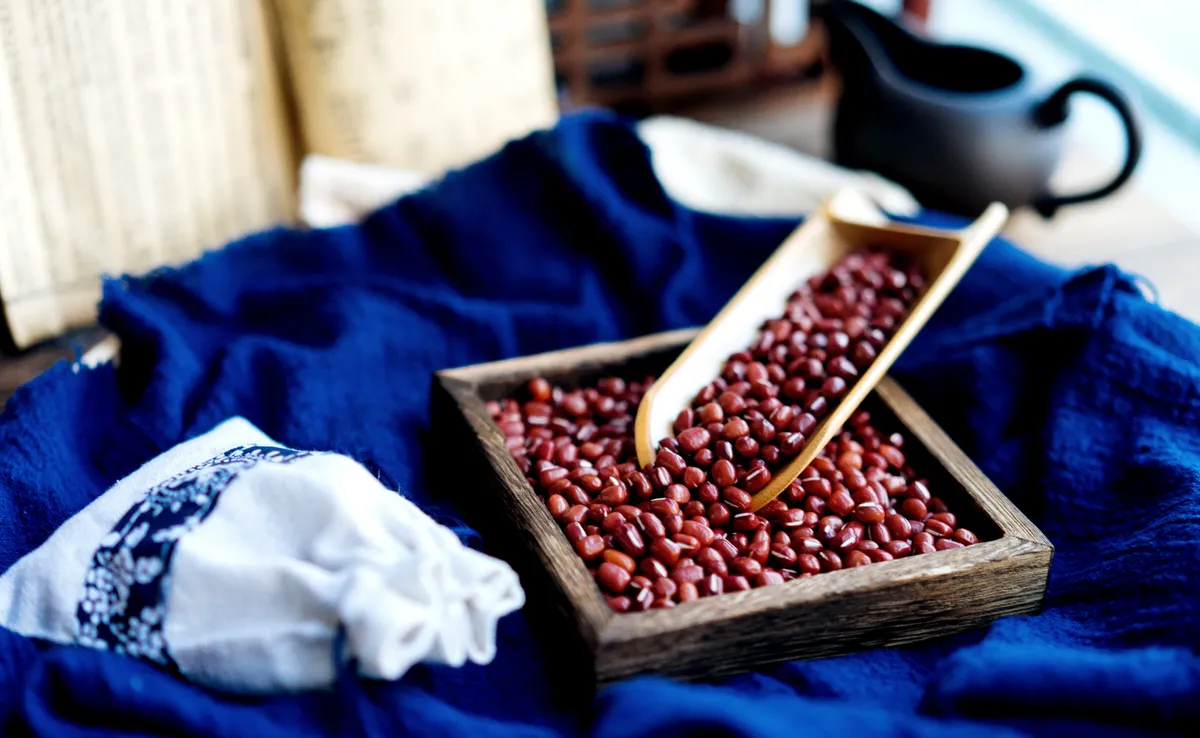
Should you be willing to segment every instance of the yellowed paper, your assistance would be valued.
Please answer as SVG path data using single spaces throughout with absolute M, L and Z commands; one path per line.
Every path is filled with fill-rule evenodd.
M 558 114 L 543 0 L 275 0 L 294 94 L 299 113 L 299 126 L 307 152 L 437 174 L 490 153 L 506 141 L 552 123 Z
M 297 155 L 284 105 L 267 0 L 0 0 L 0 295 L 14 340 L 20 347 L 94 320 L 100 274 L 140 273 L 163 264 L 181 262 L 243 234 L 294 216 Z

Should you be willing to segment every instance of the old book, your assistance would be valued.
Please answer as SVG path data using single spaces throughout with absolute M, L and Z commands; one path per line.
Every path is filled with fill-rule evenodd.
M 151 3 L 136 0 L 0 0 L 0 297 L 11 339 L 19 348 L 94 321 L 102 274 L 142 273 L 157 266 L 186 261 L 239 235 L 296 217 L 297 164 L 310 152 L 436 173 L 486 154 L 508 139 L 552 123 L 557 113 L 542 0 L 203 0 Z

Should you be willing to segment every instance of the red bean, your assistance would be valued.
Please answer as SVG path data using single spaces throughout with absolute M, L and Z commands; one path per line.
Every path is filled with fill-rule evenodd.
M 615 542 L 628 554 L 637 557 L 641 557 L 646 551 L 645 545 L 641 536 L 636 527 L 627 523 L 613 534 Z
M 688 488 L 694 490 L 706 482 L 707 476 L 704 471 L 696 467 L 688 466 L 684 471 L 681 478 L 684 485 Z
M 786 432 L 778 436 L 778 447 L 781 454 L 785 457 L 789 457 L 797 455 L 802 449 L 806 441 L 805 437 L 802 433 L 796 432 Z
M 715 535 L 710 527 L 697 522 L 689 521 L 685 521 L 681 526 L 681 534 L 691 536 L 700 542 L 702 546 L 708 546 L 712 544 L 715 538 Z
M 655 459 L 655 463 L 661 468 L 665 469 L 671 477 L 679 477 L 687 466 L 685 461 L 679 454 L 665 448 L 660 448 Z
M 730 486 L 722 489 L 722 498 L 729 507 L 736 510 L 743 511 L 748 510 L 752 503 L 751 495 L 736 487 Z
M 692 496 L 697 500 L 706 505 L 710 505 L 720 500 L 720 491 L 717 486 L 709 482 L 704 482 L 695 489 Z
M 600 585 L 614 594 L 621 594 L 628 586 L 631 580 L 631 574 L 624 569 L 612 563 L 606 561 L 601 563 L 597 571 L 597 579 Z
M 736 481 L 736 471 L 733 465 L 729 460 L 721 459 L 713 463 L 712 470 L 712 481 L 719 487 L 731 487 Z
M 900 513 L 910 520 L 917 521 L 923 521 L 927 514 L 927 509 L 924 503 L 913 497 L 909 497 L 902 501 L 898 508 Z
M 846 568 L 853 568 L 870 564 L 872 559 L 865 553 L 857 550 L 853 550 L 846 554 L 844 558 L 844 564 Z
M 842 558 L 835 552 L 827 549 L 821 551 L 817 556 L 820 562 L 820 567 L 822 571 L 836 571 L 841 569 L 843 565 Z
M 678 586 L 687 583 L 698 584 L 705 576 L 703 569 L 699 566 L 693 564 L 676 569 L 670 576 Z
M 944 523 L 952 528 L 956 527 L 957 523 L 957 518 L 953 513 L 945 512 L 938 512 L 931 515 L 931 519 Z
M 607 533 L 616 533 L 618 528 L 624 526 L 625 522 L 625 516 L 616 512 L 610 512 L 600 523 L 600 529 Z
M 594 559 L 600 556 L 606 547 L 603 538 L 599 535 L 589 535 L 575 542 L 575 548 L 580 557 L 587 561 Z
M 644 512 L 639 516 L 638 521 L 641 530 L 652 540 L 662 538 L 666 536 L 666 529 L 661 519 L 651 512 Z
M 781 529 L 788 530 L 803 526 L 804 522 L 804 514 L 802 510 L 796 509 L 788 509 L 777 515 L 773 521 L 776 526 Z
M 833 494 L 832 485 L 829 479 L 825 478 L 815 478 L 802 481 L 801 485 L 805 493 L 827 499 Z
M 905 497 L 914 498 L 922 502 L 927 502 L 931 499 L 931 495 L 926 485 L 918 480 L 909 484 L 905 492 Z
M 803 553 L 798 555 L 797 560 L 797 568 L 801 573 L 813 575 L 820 573 L 822 568 L 821 562 L 816 555 L 808 553 Z
M 682 511 L 679 505 L 675 500 L 660 498 L 649 500 L 648 507 L 648 511 L 661 517 L 668 515 L 678 515 Z
M 811 536 L 803 538 L 797 538 L 793 536 L 791 544 L 798 554 L 802 553 L 817 554 L 823 547 L 820 540 Z
M 707 446 L 711 441 L 711 436 L 708 431 L 703 428 L 689 428 L 676 436 L 682 450 L 689 454 L 693 454 L 697 451 Z
M 613 597 L 615 596 L 606 596 L 606 599 L 611 609 L 619 613 L 628 612 L 632 606 L 632 600 L 626 596 Z
M 944 550 L 948 550 L 956 548 L 962 548 L 963 544 L 952 539 L 944 538 L 939 538 L 935 543 L 934 548 L 939 551 Z
M 737 557 L 730 564 L 729 569 L 736 574 L 747 577 L 751 577 L 756 575 L 762 571 L 762 566 L 759 562 L 752 558 L 746 557 Z
M 849 493 L 843 489 L 834 493 L 828 500 L 827 507 L 832 513 L 843 517 L 848 515 L 855 509 L 855 504 Z
M 732 516 L 730 509 L 725 503 L 719 502 L 715 502 L 710 505 L 708 509 L 708 516 L 712 525 L 718 527 L 725 526 L 731 520 Z
M 699 540 L 691 536 L 680 533 L 673 536 L 672 540 L 679 546 L 684 555 L 691 555 L 696 553 L 701 547 Z
M 634 599 L 633 605 L 633 609 L 637 611 L 644 611 L 649 609 L 655 600 L 652 588 L 647 587 L 639 589 Z
M 908 519 L 901 515 L 896 513 L 889 513 L 885 519 L 885 523 L 893 539 L 908 539 L 912 534 L 911 525 Z
M 652 494 L 652 487 L 648 479 L 643 473 L 636 471 L 629 475 L 627 482 L 630 491 L 635 499 L 649 499 Z
M 945 523 L 935 519 L 930 519 L 925 521 L 924 530 L 938 537 L 946 537 L 953 534 L 953 528 Z
M 637 564 L 633 558 L 614 549 L 605 549 L 602 555 L 603 560 L 618 566 L 626 571 L 631 575 L 635 573 L 637 569 Z
M 724 591 L 724 578 L 716 574 L 711 574 L 702 578 L 696 585 L 703 596 L 713 596 L 722 594 Z
M 552 389 L 550 383 L 544 378 L 538 377 L 530 380 L 527 386 L 528 392 L 532 400 L 543 403 L 550 401 L 552 396 Z
M 664 537 L 654 538 L 649 547 L 649 554 L 670 567 L 676 564 L 682 555 L 683 550 L 679 543 L 670 539 Z
M 663 489 L 672 483 L 671 474 L 664 466 L 652 466 L 647 469 L 646 474 L 651 484 L 654 489 Z
M 643 558 L 639 564 L 639 571 L 651 580 L 661 577 L 670 575 L 670 571 L 664 563 L 656 558 Z
M 754 587 L 763 587 L 778 584 L 782 584 L 785 580 L 782 574 L 778 572 L 769 570 L 764 570 L 750 581 Z
M 587 518 L 588 508 L 580 503 L 572 506 L 565 511 L 560 518 L 560 522 L 565 524 L 574 523 L 582 523 Z
M 704 548 L 697 553 L 695 559 L 697 564 L 703 567 L 708 573 L 723 576 L 728 573 L 727 563 L 720 553 L 711 548 Z
M 716 538 L 710 546 L 710 548 L 718 553 L 727 563 L 739 555 L 738 549 L 732 542 L 725 538 Z
M 632 523 L 639 518 L 642 512 L 638 507 L 627 504 L 618 506 L 613 511 L 617 513 Z
M 758 467 L 751 470 L 746 476 L 744 483 L 746 490 L 751 493 L 757 492 L 767 486 L 773 476 L 766 468 Z
M 905 465 L 905 456 L 899 449 L 889 444 L 882 444 L 878 450 L 879 454 L 884 457 L 891 466 L 897 469 L 902 469 Z
M 861 540 L 862 534 L 860 531 L 862 527 L 854 527 L 854 524 L 846 524 L 831 541 L 829 545 L 834 548 L 840 551 L 848 550 L 854 548 Z
M 782 568 L 793 567 L 797 561 L 797 552 L 789 545 L 785 544 L 775 543 L 770 548 L 770 555 L 769 560 L 772 565 Z
M 717 401 L 726 416 L 736 416 L 743 412 L 746 408 L 745 400 L 739 395 L 732 392 L 727 391 L 720 394 Z
M 694 413 L 691 408 L 685 408 L 677 417 L 673 425 L 673 431 L 677 436 L 683 431 L 692 427 L 694 420 Z
M 693 601 L 699 598 L 699 593 L 694 583 L 688 582 L 677 585 L 678 591 L 678 596 L 680 603 Z
M 628 499 L 628 494 L 623 486 L 612 485 L 604 488 L 601 492 L 597 499 L 602 503 L 611 507 L 615 507 L 626 503 Z
M 723 422 L 724 418 L 724 412 L 720 405 L 715 402 L 709 402 L 698 409 L 698 417 L 700 421 L 705 424 L 716 422 Z
M 598 473 L 591 476 L 583 477 L 578 484 L 586 493 L 597 493 L 603 488 L 604 484 Z
M 865 524 L 882 523 L 885 519 L 885 510 L 876 502 L 865 502 L 857 505 L 854 509 L 854 514 L 857 520 Z
M 564 528 L 564 534 L 570 542 L 575 543 L 581 540 L 588 535 L 580 522 L 569 522 Z
M 964 545 L 964 546 L 978 543 L 978 539 L 974 533 L 964 528 L 958 528 L 953 535 L 953 540 Z
M 910 541 L 906 540 L 894 540 L 880 547 L 895 558 L 902 558 L 909 555 L 912 551 L 912 545 Z
M 685 485 L 676 483 L 670 485 L 665 489 L 663 494 L 665 499 L 672 500 L 681 506 L 690 501 L 691 497 L 691 493 Z
M 722 438 L 727 441 L 734 441 L 740 438 L 747 437 L 751 431 L 746 421 L 739 417 L 734 417 L 726 421 L 722 429 Z
M 668 536 L 674 536 L 680 532 L 683 520 L 680 514 L 665 515 L 662 520 Z
M 816 538 L 821 541 L 827 543 L 832 541 L 841 530 L 844 525 L 844 521 L 839 516 L 825 516 L 819 520 L 816 530 Z
M 547 500 L 547 506 L 550 513 L 556 520 L 561 518 L 568 509 L 569 505 L 566 500 L 562 495 L 555 494 L 550 496 Z
M 737 439 L 734 443 L 734 448 L 737 455 L 743 458 L 752 459 L 759 453 L 759 443 L 751 437 L 746 436 Z
M 745 576 L 739 575 L 730 575 L 723 578 L 724 591 L 730 592 L 741 591 L 747 591 L 752 588 L 749 581 Z

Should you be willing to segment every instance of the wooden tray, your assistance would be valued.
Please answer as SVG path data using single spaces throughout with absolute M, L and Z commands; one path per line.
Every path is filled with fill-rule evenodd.
M 435 444 L 455 474 L 451 482 L 470 521 L 483 532 L 491 551 L 505 558 L 516 568 L 526 589 L 531 627 L 544 634 L 551 665 L 571 672 L 570 683 L 585 690 L 636 674 L 653 673 L 686 678 L 720 677 L 785 660 L 831 656 L 866 649 L 901 645 L 977 627 L 1002 616 L 1036 612 L 1043 601 L 1053 549 L 1048 540 L 997 488 L 894 381 L 886 377 L 864 404 L 881 428 L 899 430 L 906 435 L 905 455 L 982 543 L 965 547 L 828 573 L 773 586 L 701 599 L 675 608 L 618 614 L 610 610 L 586 567 L 508 453 L 502 434 L 489 417 L 485 402 L 509 396 L 535 375 L 570 387 L 606 376 L 640 377 L 661 372 L 697 333 L 692 329 L 438 372 L 433 390 Z

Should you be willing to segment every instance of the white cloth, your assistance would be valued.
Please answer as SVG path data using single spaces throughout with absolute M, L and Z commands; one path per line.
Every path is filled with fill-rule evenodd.
M 653 170 L 669 196 L 693 209 L 725 214 L 790 216 L 808 212 L 847 185 L 856 187 L 890 213 L 913 215 L 920 209 L 917 201 L 903 188 L 875 174 L 848 170 L 790 148 L 742 133 L 677 117 L 661 116 L 647 119 L 638 125 L 638 133 L 650 150 Z M 431 178 L 418 172 L 315 155 L 308 156 L 300 171 L 300 216 L 311 227 L 330 227 L 353 223 L 370 212 L 425 185 Z
M 284 449 L 244 419 L 236 418 L 149 461 L 63 524 L 42 546 L 25 556 L 0 578 L 0 624 L 29 636 L 114 650 L 174 669 L 193 681 L 228 690 L 257 693 L 315 688 L 331 684 L 336 676 L 335 639 L 344 628 L 346 657 L 356 658 L 361 675 L 397 679 L 419 660 L 460 666 L 468 660 L 485 664 L 494 657 L 496 620 L 524 605 L 524 593 L 509 565 L 463 546 L 458 538 L 346 456 Z
M 795 216 L 811 211 L 840 190 L 853 187 L 875 201 L 883 210 L 897 214 L 916 215 L 920 205 L 904 188 L 873 173 L 846 169 L 783 145 L 748 134 L 677 117 L 660 116 L 647 119 L 638 124 L 638 134 L 650 150 L 653 170 L 666 192 L 675 200 L 694 209 L 722 214 L 764 216 Z

